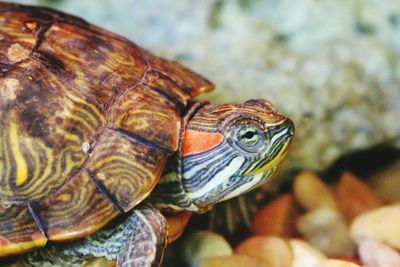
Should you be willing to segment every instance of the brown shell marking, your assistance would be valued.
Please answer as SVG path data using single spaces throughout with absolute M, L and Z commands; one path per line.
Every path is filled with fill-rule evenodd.
M 18 254 L 22 253 L 35 247 L 41 247 L 45 245 L 47 241 L 45 234 L 38 226 L 27 207 L 19 206 L 8 207 L 4 206 L 0 206 L 0 216 L 1 220 L 0 235 L 0 257 Z M 8 233 L 4 233 L 7 229 Z
M 0 84 L 5 81 L 10 80 L 18 81 L 18 86 L 14 89 L 12 97 L 0 100 L 0 156 L 0 166 L 5 166 L 0 169 L 0 199 L 20 204 L 40 199 L 59 187 L 77 172 L 88 156 L 82 149 L 82 142 L 94 143 L 105 124 L 105 118 L 101 108 L 80 97 L 77 93 L 70 89 L 69 85 L 41 65 L 29 59 L 15 66 L 4 78 L 0 78 Z M 5 89 L 9 91 L 6 87 L 1 87 L 1 92 Z
M 106 191 L 107 196 L 121 212 L 125 212 L 130 210 L 145 198 L 151 191 L 157 182 L 166 162 L 166 154 L 157 147 L 140 143 L 140 140 L 127 136 L 123 133 L 117 130 L 112 130 L 107 128 L 102 135 L 98 144 L 93 151 L 92 156 L 88 160 L 86 167 L 98 186 Z
M 177 111 L 176 106 L 167 99 L 160 97 L 160 94 L 142 85 L 138 85 L 134 90 L 130 90 L 120 98 L 116 104 L 110 110 L 108 116 L 108 127 L 112 129 L 117 129 L 131 135 L 134 133 L 135 137 L 145 140 L 169 152 L 177 150 L 179 133 L 177 131 L 180 127 L 180 115 Z
M 55 193 L 51 194 L 35 203 L 32 204 L 32 208 L 35 213 L 40 219 L 41 226 L 45 231 L 48 239 L 54 241 L 61 241 L 74 239 L 85 236 L 99 229 L 110 220 L 120 213 L 109 200 L 105 198 L 92 181 L 88 172 L 83 170 L 79 174 L 69 179 L 63 187 Z
M 124 38 L 87 23 L 81 19 L 48 9 L 0 3 L 0 126 L 0 224 L 0 256 L 16 254 L 45 245 L 47 239 L 59 241 L 82 237 L 95 231 L 121 212 L 129 210 L 149 194 L 160 176 L 168 155 L 176 150 L 180 124 L 180 112 L 190 98 L 214 87 L 210 82 L 183 67 L 178 63 L 161 59 L 138 47 Z
M 55 63 L 56 68 L 50 69 L 55 73 L 70 83 L 72 87 L 79 88 L 79 93 L 97 103 L 105 109 L 109 107 L 116 97 L 126 89 L 139 83 L 144 73 L 147 68 L 147 64 L 138 48 L 120 40 L 107 40 L 109 36 L 103 36 L 89 30 L 81 29 L 78 31 L 74 25 L 67 25 L 60 23 L 53 23 L 48 29 L 44 35 L 40 45 L 34 55 L 43 64 Z

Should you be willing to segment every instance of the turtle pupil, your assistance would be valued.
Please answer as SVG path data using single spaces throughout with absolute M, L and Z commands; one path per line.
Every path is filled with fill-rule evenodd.
M 263 133 L 258 127 L 251 125 L 244 125 L 239 127 L 234 130 L 233 134 L 235 135 L 233 140 L 232 141 L 233 146 L 237 146 L 241 151 L 245 151 L 247 153 L 257 153 L 261 151 L 265 146 L 266 142 L 265 137 Z
M 256 133 L 256 132 L 251 131 L 247 131 L 244 135 L 243 137 L 247 139 L 252 139 Z
M 241 142 L 245 144 L 246 145 L 251 146 L 255 145 L 258 141 L 259 140 L 258 136 L 258 132 L 256 130 L 252 129 L 249 129 L 245 130 L 239 135 Z

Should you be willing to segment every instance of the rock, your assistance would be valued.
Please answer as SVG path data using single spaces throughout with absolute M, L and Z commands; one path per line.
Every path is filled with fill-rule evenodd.
M 397 249 L 400 249 L 400 229 L 399 225 L 400 219 L 400 203 L 396 204 L 379 208 L 360 215 L 353 220 L 350 230 L 352 239 L 356 242 L 359 243 L 367 239 L 374 239 L 385 243 Z
M 328 186 L 317 176 L 313 173 L 309 171 L 303 171 L 296 175 L 294 179 L 293 187 L 293 191 L 297 201 L 299 202 L 302 207 L 308 211 L 318 208 L 325 207 L 333 208 L 337 208 L 336 201 L 333 194 Z
M 230 256 L 216 256 L 204 258 L 200 263 L 199 267 L 227 267 L 225 266 L 234 267 L 269 267 L 261 260 L 260 259 L 248 256 L 240 255 L 232 255 Z
M 182 247 L 182 258 L 184 262 L 187 266 L 193 267 L 197 267 L 202 259 L 209 257 L 216 256 L 225 256 L 232 255 L 232 249 L 229 243 L 222 236 L 212 232 L 208 231 L 199 231 L 193 233 L 183 240 Z
M 351 262 L 340 260 L 329 259 L 319 264 L 318 267 L 362 267 L 359 265 Z
M 333 259 L 337 260 L 353 263 L 361 266 L 362 264 L 362 263 L 359 258 L 353 257 L 337 257 Z
M 336 197 L 341 210 L 347 222 L 351 222 L 356 216 L 364 212 L 371 210 L 380 206 L 382 206 L 382 202 L 375 192 L 370 188 L 363 182 L 353 175 L 347 172 L 346 172 L 341 175 L 340 180 L 336 188 Z
M 365 240 L 360 243 L 358 247 L 359 255 L 364 266 L 367 267 L 400 267 L 400 256 L 399 252 L 388 246 L 378 241 L 370 239 L 372 240 Z
M 236 247 L 234 251 L 236 255 L 245 255 L 257 258 L 261 260 L 269 267 L 291 267 L 293 257 L 291 249 L 288 242 L 281 238 L 277 237 L 268 237 L 258 235 L 260 236 L 253 236 L 248 238 L 243 241 Z
M 173 213 L 166 217 L 168 224 L 168 243 L 170 243 L 174 241 L 181 236 L 187 225 L 191 217 L 192 213 L 188 211 L 181 211 L 183 212 Z
M 289 243 L 292 249 L 293 255 L 293 259 L 292 266 L 290 267 L 317 267 L 319 263 L 320 263 L 326 259 L 325 255 L 324 255 L 319 251 L 304 241 L 299 239 L 290 239 Z
M 376 192 L 380 197 L 382 199 L 387 203 L 400 202 L 400 160 L 398 160 L 388 168 L 382 171 L 371 176 L 369 179 L 371 186 Z
M 296 229 L 297 212 L 293 197 L 291 194 L 283 194 L 274 199 L 268 203 L 257 212 L 254 217 L 252 221 L 251 229 L 253 234 L 272 235 L 274 236 L 289 237 L 293 235 Z
M 348 230 L 345 222 L 338 210 L 333 208 L 320 208 L 309 212 L 299 218 L 298 223 L 298 230 L 312 246 L 322 251 L 325 255 L 333 257 L 350 257 L 354 255 L 354 246 L 350 238 Z

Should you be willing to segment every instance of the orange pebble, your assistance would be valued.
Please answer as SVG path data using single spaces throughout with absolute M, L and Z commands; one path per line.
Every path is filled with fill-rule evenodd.
M 341 175 L 340 180 L 337 186 L 336 195 L 337 200 L 340 207 L 347 222 L 351 222 L 356 216 L 362 213 L 373 209 L 381 206 L 382 202 L 376 193 L 363 182 L 353 175 L 347 172 L 346 172 Z
M 258 211 L 254 217 L 252 223 L 251 229 L 254 234 L 271 235 L 286 237 L 292 236 L 295 231 L 296 227 L 296 223 L 297 211 L 294 202 L 294 197 L 290 194 L 283 194 L 270 202 L 265 206 Z
M 343 257 L 338 257 L 334 259 L 347 262 L 353 263 L 358 265 L 362 265 L 362 264 L 361 260 L 357 258 Z
M 183 212 L 174 213 L 168 216 L 167 215 L 168 229 L 168 241 L 169 245 L 171 243 L 180 237 L 189 221 L 191 217 L 192 213 L 188 211 L 181 211 Z
M 252 236 L 241 242 L 234 250 L 234 254 L 239 255 L 245 255 L 257 258 L 263 261 L 267 266 L 272 267 L 292 267 L 293 255 L 292 250 L 288 242 L 282 238 L 269 236 L 270 237 L 262 236 Z
M 209 257 L 204 259 L 200 262 L 199 267 L 227 267 L 225 266 L 234 267 L 244 267 L 242 266 L 251 267 L 267 267 L 262 260 L 248 256 L 238 255 L 232 255 L 228 256 L 217 256 Z
M 329 259 L 319 264 L 318 267 L 360 267 L 362 266 L 348 261 L 346 261 L 333 259 Z
M 316 209 L 325 207 L 330 208 L 337 208 L 337 204 L 335 198 L 328 185 L 324 183 L 322 179 L 314 173 L 309 171 L 302 171 L 295 176 L 293 183 L 293 192 L 295 197 L 297 201 L 306 211 L 310 211 Z

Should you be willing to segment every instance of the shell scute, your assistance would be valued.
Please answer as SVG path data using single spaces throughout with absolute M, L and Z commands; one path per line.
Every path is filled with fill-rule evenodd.
M 0 14 L 4 14 L 4 15 L 14 19 L 15 22 L 39 22 L 43 24 L 48 23 L 55 21 L 61 21 L 75 25 L 77 27 L 87 27 L 91 26 L 86 21 L 75 16 L 56 11 L 50 8 L 42 7 L 38 8 L 16 4 L 8 3 L 0 3 Z M 22 29 L 29 31 L 30 26 L 28 29 L 24 28 Z
M 112 108 L 109 112 L 108 117 L 108 127 L 124 131 L 129 135 L 134 135 L 172 153 L 176 150 L 179 142 L 180 119 L 180 115 L 173 103 L 156 91 L 152 90 L 145 86 L 139 85 L 125 93 Z
M 36 44 L 37 36 L 37 32 L 41 29 L 38 25 L 35 29 L 27 31 L 25 30 L 23 21 L 27 20 L 24 17 L 21 21 L 19 16 L 14 16 L 9 12 L 0 12 L 0 62 L 5 66 L 14 64 L 23 60 L 28 57 L 30 52 Z M 5 73 L 5 68 L 1 68 L 3 69 L 0 74 Z
M 147 65 L 141 54 L 140 49 L 134 46 L 130 43 L 123 42 L 117 39 L 110 39 L 106 36 L 98 35 L 90 30 L 77 28 L 71 25 L 59 23 L 53 23 L 46 32 L 37 50 L 41 57 L 51 62 L 55 62 L 55 66 L 61 66 L 60 61 L 62 64 L 61 70 L 66 76 L 71 78 L 70 82 L 72 86 L 82 94 L 92 99 L 103 106 L 106 109 L 114 102 L 118 94 L 131 87 L 139 83 L 147 68 Z
M 106 196 L 121 210 L 125 212 L 130 210 L 144 199 L 150 193 L 157 182 L 166 162 L 167 155 L 161 152 L 157 147 L 153 147 L 132 138 L 115 130 L 106 129 L 100 139 L 85 167 L 87 168 L 98 187 L 102 188 Z
M 14 67 L 4 78 L 0 78 L 0 84 L 15 81 L 10 85 L 0 88 L 0 96 L 9 95 L 0 99 L 0 154 L 1 162 L 5 167 L 0 169 L 0 199 L 22 204 L 31 201 L 35 201 L 47 195 L 54 189 L 59 187 L 76 172 L 87 158 L 87 154 L 82 151 L 82 143 L 86 141 L 92 143 L 97 139 L 105 123 L 104 115 L 99 107 L 76 94 L 66 83 L 43 66 L 34 61 L 29 60 Z M 27 173 L 23 180 L 23 173 Z M 9 91 L 5 95 L 5 90 Z
M 183 90 L 190 94 L 191 97 L 194 97 L 206 92 L 212 91 L 214 89 L 214 85 L 210 81 L 190 70 L 185 67 L 179 63 L 175 61 L 167 60 L 156 57 L 150 53 L 146 53 L 146 58 L 148 61 L 151 69 L 155 70 L 167 76 L 172 80 Z
M 25 252 L 37 247 L 43 247 L 48 242 L 44 232 L 40 229 L 30 212 L 27 206 L 15 206 L 3 207 L 4 203 L 0 203 L 0 257 L 5 256 L 18 254 L 22 252 Z
M 119 214 L 119 212 L 108 199 L 103 196 L 92 181 L 87 171 L 83 169 L 72 178 L 56 192 L 32 204 L 33 208 L 37 213 L 49 240 L 58 241 L 62 241 L 74 239 L 85 236 L 94 232 L 102 227 L 110 220 Z
M 161 94 L 167 98 L 171 102 L 172 102 L 179 111 L 183 111 L 184 107 L 187 105 L 188 101 L 191 97 L 190 92 L 181 89 L 172 79 L 165 75 L 159 72 L 154 70 L 148 71 L 143 79 L 143 84 L 147 87 Z

